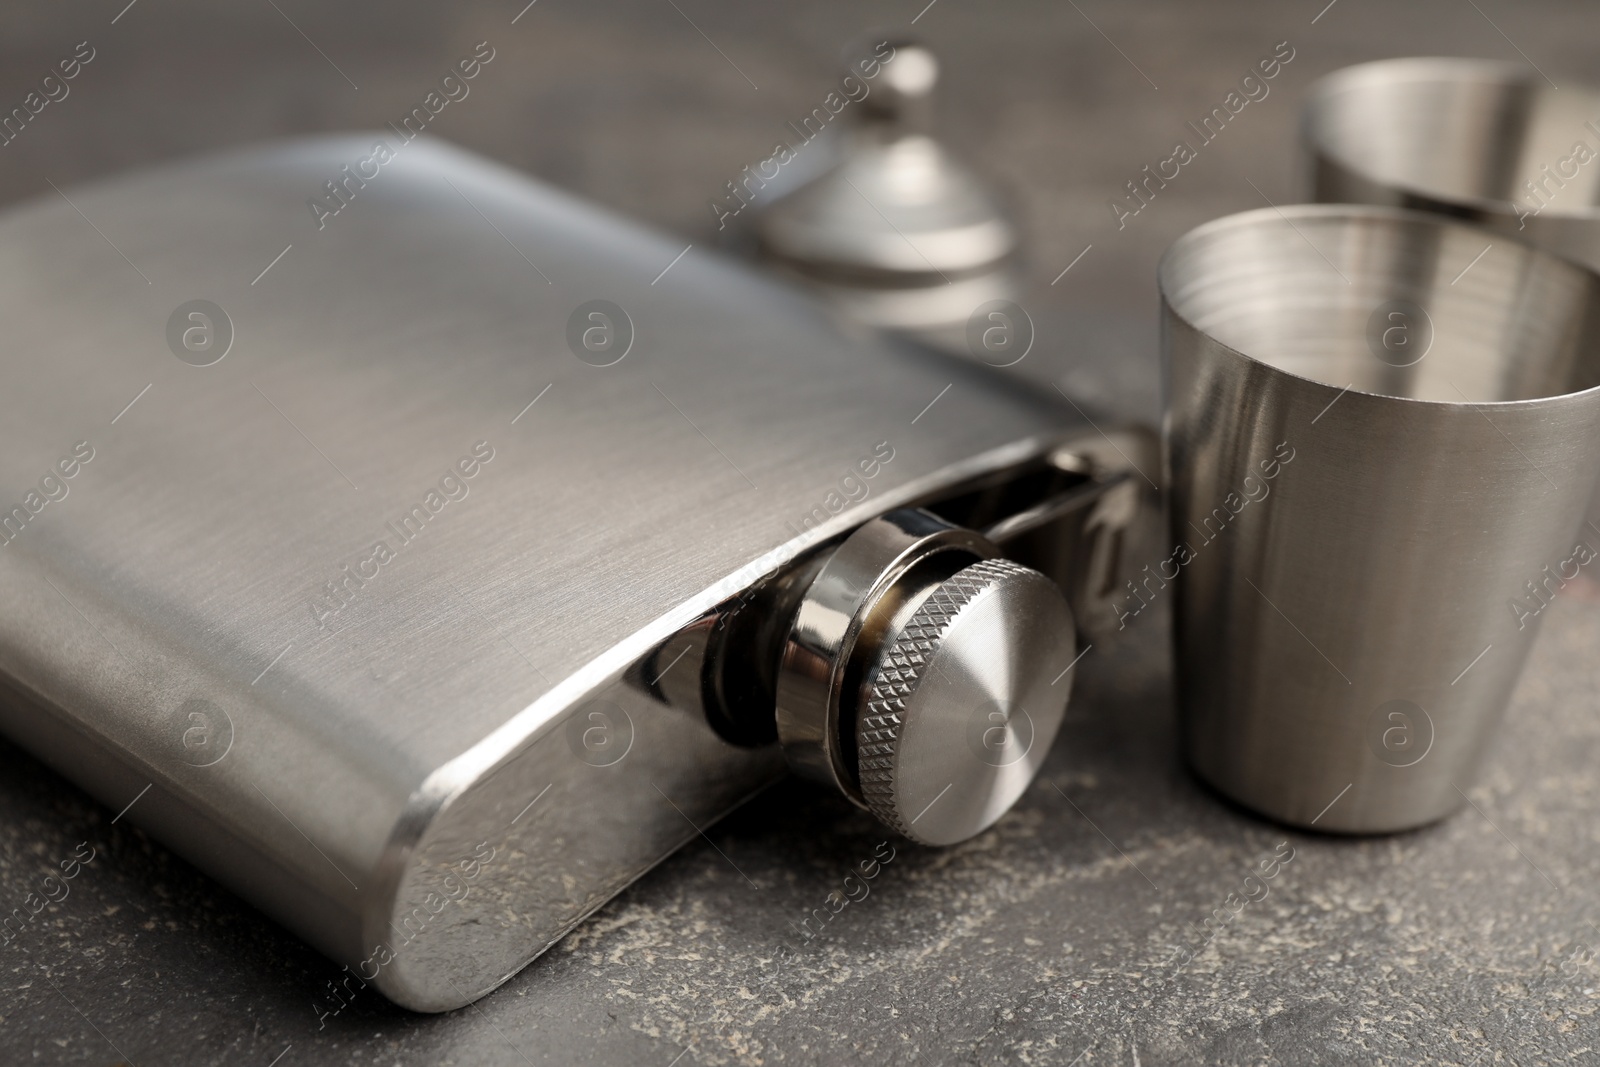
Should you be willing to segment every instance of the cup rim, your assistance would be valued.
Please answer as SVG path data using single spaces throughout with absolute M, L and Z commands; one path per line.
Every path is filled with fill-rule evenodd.
M 1582 96 L 1592 99 L 1600 113 L 1600 90 L 1584 84 L 1547 88 L 1538 77 L 1512 62 L 1468 57 L 1428 56 L 1384 59 L 1347 66 L 1317 79 L 1310 88 L 1298 122 L 1300 140 L 1314 157 L 1324 157 L 1358 177 L 1419 201 L 1450 207 L 1463 207 L 1508 220 L 1519 218 L 1513 200 L 1450 194 L 1409 181 L 1384 179 L 1313 133 L 1313 124 L 1344 93 L 1367 85 L 1382 84 L 1457 82 L 1504 86 L 1532 86 L 1539 92 Z M 1569 221 L 1600 221 L 1600 205 L 1585 207 L 1553 207 L 1540 212 L 1540 216 Z
M 1600 395 L 1600 381 L 1588 388 L 1523 399 L 1484 401 L 1423 399 L 1361 389 L 1353 385 L 1341 388 L 1323 380 L 1292 371 L 1237 349 L 1199 326 L 1188 313 L 1178 307 L 1170 293 L 1169 276 L 1174 258 L 1184 246 L 1220 231 L 1254 228 L 1266 220 L 1288 225 L 1292 230 L 1294 221 L 1335 218 L 1347 221 L 1413 224 L 1430 228 L 1488 235 L 1514 246 L 1522 255 L 1534 260 L 1547 260 L 1558 268 L 1587 277 L 1600 292 L 1600 271 L 1523 241 L 1419 210 L 1350 204 L 1292 204 L 1244 211 L 1216 218 L 1187 231 L 1168 245 L 1157 265 L 1157 283 L 1163 308 L 1189 328 L 1217 347 L 1269 371 L 1330 390 L 1398 402 L 1430 406 L 1438 409 L 1491 408 L 1506 410 L 1522 407 L 1547 406 Z

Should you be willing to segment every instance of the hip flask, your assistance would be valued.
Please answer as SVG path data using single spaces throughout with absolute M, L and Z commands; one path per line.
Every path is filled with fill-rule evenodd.
M 390 132 L 295 141 L 149 170 L 18 207 L 0 219 L 8 415 L 0 431 L 0 588 L 0 729 L 400 1005 L 428 1012 L 460 1007 L 494 988 L 702 828 L 790 770 L 829 785 L 913 840 L 947 844 L 991 825 L 1029 783 L 1061 719 L 1080 631 L 1106 611 L 1119 539 L 1140 503 L 1119 452 L 1082 417 L 962 361 L 852 331 L 788 288 L 439 142 L 401 143 Z

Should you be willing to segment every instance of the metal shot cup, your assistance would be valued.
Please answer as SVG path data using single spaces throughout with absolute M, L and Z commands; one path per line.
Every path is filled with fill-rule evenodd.
M 1480 230 L 1425 214 L 1373 207 L 1304 205 L 1244 213 L 1210 222 L 1177 240 L 1160 263 L 1171 554 L 1148 567 L 1131 597 L 1173 596 L 1177 681 L 1185 753 L 1195 772 L 1228 797 L 1283 822 L 1346 834 L 1396 831 L 1436 821 L 1461 805 L 1548 606 L 1580 572 L 1599 572 L 1600 532 L 1583 525 L 1584 506 L 1600 468 L 1600 275 L 1512 240 L 1488 242 Z
M 1312 198 L 1320 202 L 1360 203 L 1428 210 L 1467 220 L 1600 268 L 1600 89 L 1554 86 L 1524 65 L 1460 58 L 1406 58 L 1367 63 L 1337 71 L 1314 85 L 1302 117 L 1302 138 L 1309 165 Z

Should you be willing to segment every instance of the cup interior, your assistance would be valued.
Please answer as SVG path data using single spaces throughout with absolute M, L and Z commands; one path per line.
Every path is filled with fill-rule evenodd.
M 1448 200 L 1483 203 L 1525 212 L 1588 213 L 1600 207 L 1600 94 L 1552 88 L 1537 75 L 1502 64 L 1466 59 L 1404 59 L 1361 65 L 1330 77 L 1317 91 L 1307 109 L 1305 132 L 1314 146 L 1357 173 L 1382 184 Z
M 1600 277 L 1587 269 L 1492 233 L 1418 213 L 1341 205 L 1302 205 L 1233 215 L 1193 230 L 1173 245 L 1160 265 L 1163 298 L 1177 315 L 1208 336 L 1259 362 L 1327 385 L 1395 397 L 1447 403 L 1526 401 L 1576 392 L 1600 385 Z

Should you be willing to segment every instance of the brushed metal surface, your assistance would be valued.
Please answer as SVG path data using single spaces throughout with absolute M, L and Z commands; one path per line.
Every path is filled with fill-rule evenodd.
M 493 988 L 644 870 L 781 772 L 776 747 L 734 745 L 633 678 L 665 643 L 795 556 L 881 512 L 1043 453 L 1081 423 L 974 369 L 849 337 L 798 296 L 748 272 L 626 223 L 502 168 L 426 139 L 403 145 L 322 226 L 307 202 L 366 158 L 385 133 L 308 139 L 165 167 L 26 204 L 0 219 L 0 304 L 8 330 L 0 440 L 0 489 L 18 501 L 82 441 L 94 457 L 0 549 L 0 674 L 14 697 L 0 703 L 2 729 L 152 833 L 404 1006 L 430 1011 L 456 1007 Z M 624 308 L 636 335 L 621 361 L 595 367 L 567 347 L 569 317 L 600 298 Z M 232 323 L 232 347 L 208 367 L 169 349 L 168 319 L 193 299 L 213 301 Z M 893 452 L 867 479 L 859 459 Z M 406 515 L 421 534 L 396 533 Z
M 1570 84 L 1559 89 L 1522 64 L 1460 58 L 1404 58 L 1361 64 L 1338 71 L 1315 84 L 1303 112 L 1301 134 L 1310 169 L 1311 195 L 1316 201 L 1358 203 L 1426 210 L 1468 220 L 1600 268 L 1600 91 Z
M 1302 206 L 1233 215 L 1193 230 L 1170 248 L 1160 268 L 1169 406 L 1166 435 L 1173 555 L 1151 567 L 1143 592 L 1154 597 L 1174 581 L 1178 688 L 1187 756 L 1199 774 L 1230 797 L 1286 822 L 1345 832 L 1398 830 L 1435 820 L 1461 805 L 1554 586 L 1576 575 L 1574 543 L 1600 459 L 1600 277 L 1570 263 L 1505 240 L 1463 273 L 1485 245 L 1481 230 L 1417 213 L 1367 207 Z M 1390 335 L 1393 301 L 1409 301 L 1408 337 Z

